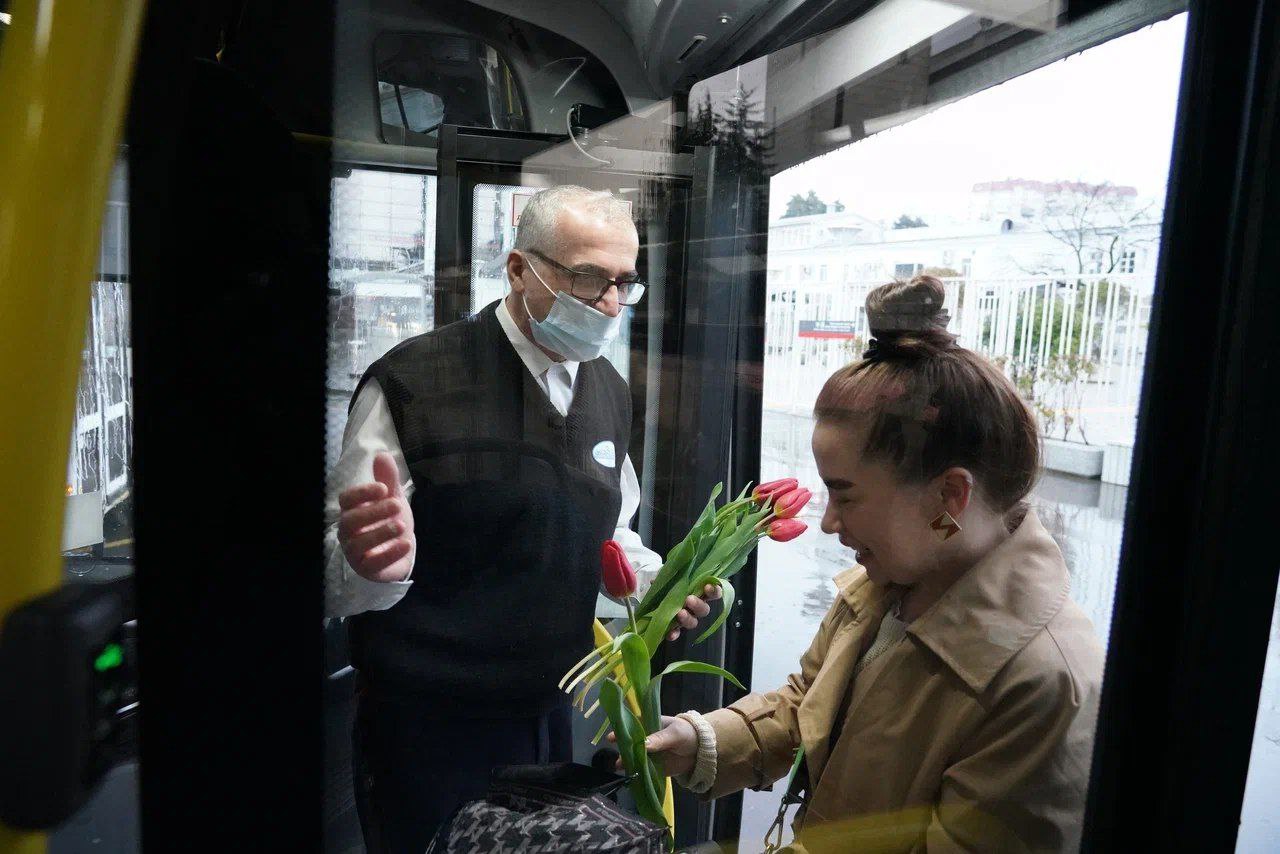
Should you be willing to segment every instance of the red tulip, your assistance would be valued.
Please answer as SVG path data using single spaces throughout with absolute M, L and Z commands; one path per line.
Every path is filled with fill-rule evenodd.
M 778 496 L 774 505 L 774 514 L 776 518 L 783 519 L 791 518 L 797 515 L 811 499 L 812 495 L 810 490 L 803 488 L 799 488 Z
M 637 576 L 620 544 L 613 540 L 608 540 L 603 544 L 601 556 L 602 577 L 604 585 L 609 594 L 621 600 L 634 595 L 637 588 Z
M 786 542 L 796 538 L 808 528 L 806 524 L 794 518 L 774 519 L 768 526 L 768 536 L 772 539 L 779 542 Z
M 794 478 L 784 478 L 760 484 L 753 492 L 752 496 L 757 502 L 762 503 L 769 498 L 794 490 L 798 485 L 798 480 Z

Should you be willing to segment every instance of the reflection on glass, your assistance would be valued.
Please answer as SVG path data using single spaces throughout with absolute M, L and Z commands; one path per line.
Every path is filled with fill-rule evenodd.
M 1109 631 L 1141 374 L 1144 361 L 1184 28 L 1181 16 L 947 105 L 777 174 L 771 181 L 761 479 L 795 473 L 805 482 L 818 482 L 809 447 L 813 400 L 829 374 L 862 353 L 868 338 L 863 302 L 869 290 L 890 279 L 927 273 L 943 278 L 958 343 L 983 353 L 1002 366 L 1034 410 L 1046 441 L 1046 469 L 1033 497 L 1039 516 L 1062 549 L 1072 576 L 1072 594 L 1105 642 Z M 829 580 L 854 562 L 854 553 L 816 530 L 827 500 L 822 489 L 807 512 L 812 528 L 784 556 L 775 544 L 764 543 L 759 559 L 758 625 L 752 685 L 764 688 L 784 683 L 835 595 Z M 745 792 L 741 851 L 755 851 L 782 794 L 776 785 L 773 792 Z M 1102 93 L 1135 106 L 1129 114 L 1108 113 L 1105 140 L 1094 133 L 1094 106 Z M 723 79 L 707 81 L 707 93 L 732 85 Z M 1046 122 L 1059 127 L 1047 140 Z
M 401 125 L 416 133 L 428 133 L 436 130 L 443 120 L 444 106 L 440 96 L 412 87 L 378 81 L 381 117 L 384 125 Z
M 466 126 L 518 130 L 527 129 L 522 96 L 517 82 L 503 56 L 494 48 L 476 39 L 432 33 L 382 33 L 374 42 L 383 141 L 405 145 L 436 145 L 438 127 L 445 122 Z

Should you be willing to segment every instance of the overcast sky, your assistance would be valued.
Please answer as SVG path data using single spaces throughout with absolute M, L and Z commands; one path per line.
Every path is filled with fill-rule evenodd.
M 1164 201 L 1185 30 L 1183 14 L 956 102 L 917 119 L 780 173 L 771 183 L 771 221 L 781 216 L 791 195 L 815 190 L 827 204 L 838 198 L 851 210 L 876 219 L 894 219 L 902 212 L 925 217 L 964 216 L 974 183 L 1008 178 L 1103 181 L 1138 187 L 1139 195 Z

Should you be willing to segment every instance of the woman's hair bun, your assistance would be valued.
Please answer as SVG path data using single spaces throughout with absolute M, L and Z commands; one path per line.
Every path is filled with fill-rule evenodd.
M 946 330 L 951 316 L 944 307 L 945 291 L 942 280 L 930 275 L 918 275 L 907 281 L 894 281 L 878 287 L 868 294 L 865 304 L 871 336 L 873 340 L 866 358 L 922 357 L 951 348 L 957 337 Z

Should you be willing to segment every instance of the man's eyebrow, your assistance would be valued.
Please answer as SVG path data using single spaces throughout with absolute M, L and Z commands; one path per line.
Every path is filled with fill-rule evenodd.
M 590 262 L 576 265 L 572 268 L 575 272 L 579 272 L 599 276 L 603 278 L 613 280 L 614 278 L 606 269 Z M 622 274 L 622 277 L 635 275 L 635 270 Z
M 587 263 L 589 264 L 576 264 L 569 268 L 577 273 L 588 273 L 592 275 L 596 275 L 603 279 L 613 279 L 612 275 L 600 265 Z
M 834 490 L 842 490 L 851 488 L 854 484 L 850 481 L 842 479 L 824 479 L 824 482 L 829 489 Z

